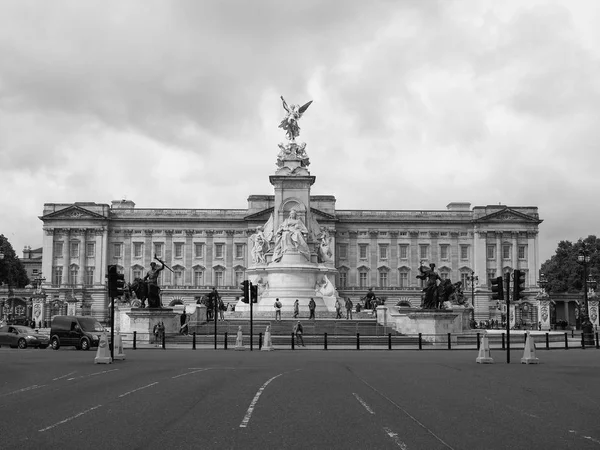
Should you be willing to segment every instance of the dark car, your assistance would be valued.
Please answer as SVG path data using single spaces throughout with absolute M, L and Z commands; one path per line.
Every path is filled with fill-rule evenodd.
M 8 325 L 0 327 L 0 345 L 7 345 L 14 348 L 18 347 L 22 349 L 29 347 L 32 347 L 44 349 L 48 347 L 49 343 L 49 337 L 36 331 L 29 327 L 17 325 Z
M 57 350 L 62 346 L 73 346 L 78 349 L 85 350 L 98 346 L 101 333 L 105 331 L 104 327 L 94 317 L 86 316 L 54 316 L 51 321 L 50 342 L 53 349 Z

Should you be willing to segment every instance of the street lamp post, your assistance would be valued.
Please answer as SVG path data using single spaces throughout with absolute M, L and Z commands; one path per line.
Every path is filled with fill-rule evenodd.
M 583 265 L 584 271 L 583 277 L 584 289 L 584 297 L 583 310 L 580 314 L 580 321 L 582 321 L 584 317 L 588 317 L 588 265 L 590 261 L 590 254 L 585 242 L 582 242 L 582 245 L 579 251 L 578 258 L 578 262 Z
M 473 322 L 475 320 L 474 309 L 475 309 L 474 294 L 475 284 L 478 280 L 478 276 L 475 276 L 474 271 L 471 271 L 471 275 L 467 275 L 467 280 L 470 284 L 471 286 L 472 302 L 472 318 Z

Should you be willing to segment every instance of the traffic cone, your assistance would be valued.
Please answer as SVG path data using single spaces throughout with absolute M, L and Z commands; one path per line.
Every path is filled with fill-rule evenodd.
M 245 350 L 245 348 L 243 344 L 243 336 L 241 326 L 238 329 L 237 335 L 236 342 L 235 350 Z
M 536 351 L 534 339 L 531 337 L 530 332 L 527 332 L 527 336 L 525 344 L 524 353 L 521 359 L 521 364 L 538 364 L 539 360 L 536 356 Z
M 124 360 L 125 356 L 123 348 L 122 339 L 120 333 L 117 331 L 115 338 L 114 354 L 113 359 L 116 360 Z
M 476 358 L 476 362 L 482 364 L 493 364 L 494 361 L 491 355 L 487 333 L 484 333 L 481 338 L 480 344 L 479 353 L 478 357 Z
M 273 350 L 272 343 L 271 334 L 269 325 L 267 325 L 264 337 L 263 344 L 261 350 L 264 351 L 271 351 Z
M 101 335 L 98 347 L 96 356 L 94 360 L 95 364 L 112 364 L 106 331 L 103 331 Z

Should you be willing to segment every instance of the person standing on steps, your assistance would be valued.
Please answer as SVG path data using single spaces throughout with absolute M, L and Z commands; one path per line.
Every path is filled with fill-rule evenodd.
M 353 303 L 349 297 L 347 297 L 345 302 L 346 312 L 346 320 L 350 319 L 351 321 L 352 317 L 352 313 Z
M 341 308 L 341 304 L 339 300 L 339 298 L 337 298 L 335 303 L 336 315 L 336 319 L 341 319 L 342 317 Z
M 301 344 L 304 348 L 305 346 L 303 339 L 303 327 L 300 321 L 298 321 L 294 327 L 293 332 L 295 336 L 298 343 L 302 342 L 301 343 Z
M 279 300 L 279 298 L 276 298 L 276 300 L 274 304 L 275 312 L 275 318 L 276 322 L 277 320 L 281 321 L 281 312 L 282 304 Z
M 299 301 L 297 298 L 294 303 L 294 314 L 293 316 L 294 318 L 298 318 L 299 312 Z
M 311 298 L 309 302 L 309 307 L 310 313 L 309 320 L 311 319 L 315 320 L 316 319 L 315 314 L 316 304 L 313 298 Z

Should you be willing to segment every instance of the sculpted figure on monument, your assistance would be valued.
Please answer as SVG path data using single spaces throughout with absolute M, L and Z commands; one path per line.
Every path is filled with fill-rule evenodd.
M 304 224 L 297 216 L 296 210 L 292 209 L 287 217 L 279 227 L 275 235 L 275 245 L 272 260 L 276 262 L 280 261 L 284 253 L 293 252 L 298 252 L 303 255 L 306 259 L 310 261 L 310 252 L 305 238 L 308 234 L 308 230 Z
M 257 227 L 256 233 L 253 234 L 250 238 L 252 243 L 252 247 L 251 254 L 253 262 L 257 264 L 262 264 L 266 263 L 266 253 L 270 250 L 270 246 L 268 241 L 265 235 L 262 227 Z
M 295 138 L 299 136 L 300 128 L 298 124 L 298 120 L 302 117 L 303 113 L 304 113 L 313 101 L 310 101 L 301 107 L 295 104 L 288 106 L 282 95 L 281 97 L 286 114 L 286 115 L 278 127 L 285 130 L 287 139 L 293 142 L 295 141 Z
M 331 261 L 333 254 L 330 246 L 331 238 L 328 231 L 326 230 L 321 233 L 319 238 L 318 257 L 318 262 L 321 263 Z
M 145 308 L 145 301 L 148 300 L 148 308 L 162 308 L 160 296 L 160 289 L 158 285 L 158 278 L 161 272 L 166 266 L 163 261 L 155 256 L 155 259 L 160 262 L 161 266 L 160 267 L 154 262 L 151 263 L 151 267 L 143 279 L 137 278 L 133 281 L 129 287 L 130 292 L 134 292 L 136 296 L 141 302 L 141 307 Z
M 438 293 L 438 281 L 442 279 L 435 270 L 435 264 L 433 263 L 429 264 L 429 267 L 425 266 L 422 260 L 419 270 L 421 274 L 416 276 L 418 279 L 427 280 L 427 284 L 423 291 L 423 300 L 422 305 L 423 309 L 437 309 L 439 300 Z

